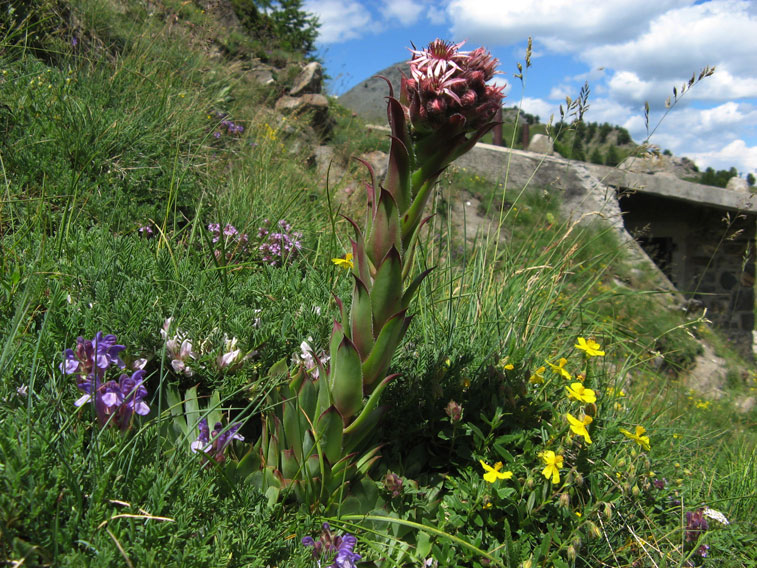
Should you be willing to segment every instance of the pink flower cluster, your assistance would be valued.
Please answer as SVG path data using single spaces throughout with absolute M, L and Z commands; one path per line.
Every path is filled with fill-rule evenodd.
M 494 86 L 485 84 L 495 76 L 498 60 L 482 47 L 467 53 L 458 49 L 465 43 L 452 44 L 437 38 L 423 50 L 413 49 L 410 64 L 411 78 L 402 78 L 402 96 L 406 99 L 410 120 L 417 131 L 424 132 L 436 129 L 452 121 L 469 130 L 475 130 L 489 123 L 501 104 L 504 86 Z
M 284 219 L 278 221 L 278 231 L 270 231 L 265 227 L 258 228 L 258 238 L 265 240 L 259 247 L 264 262 L 273 266 L 278 266 L 293 258 L 302 248 L 301 242 L 302 232 L 292 232 L 292 226 Z M 265 218 L 262 224 L 266 225 L 270 222 Z

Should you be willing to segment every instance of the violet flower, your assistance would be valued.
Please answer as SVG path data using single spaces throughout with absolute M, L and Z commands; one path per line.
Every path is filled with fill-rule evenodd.
M 702 507 L 693 512 L 686 512 L 685 516 L 686 520 L 686 524 L 684 536 L 687 548 L 689 548 L 696 544 L 709 528 L 709 526 Z M 702 544 L 697 549 L 695 553 L 702 557 L 706 557 L 709 549 L 708 545 Z
M 292 226 L 287 221 L 282 219 L 278 223 L 280 230 L 279 232 L 272 232 L 264 227 L 258 228 L 258 238 L 267 240 L 259 246 L 259 250 L 262 254 L 262 260 L 272 266 L 277 266 L 292 257 L 302 249 L 301 241 L 302 233 L 297 231 L 291 232 Z M 268 220 L 264 219 L 263 223 L 267 224 Z
M 322 526 L 322 533 L 317 541 L 308 535 L 302 539 L 302 544 L 313 548 L 312 555 L 316 561 L 319 568 L 355 568 L 357 561 L 361 559 L 360 555 L 354 552 L 357 541 L 356 537 L 348 533 L 337 536 L 332 533 L 328 522 L 324 522 Z M 325 562 L 332 562 L 326 566 Z
M 210 433 L 208 425 L 207 418 L 203 417 L 198 424 L 199 434 L 197 439 L 190 446 L 193 453 L 202 452 L 209 458 L 221 463 L 225 461 L 225 457 L 224 453 L 227 446 L 235 439 L 243 441 L 244 437 L 237 433 L 242 424 L 236 422 L 231 424 L 224 430 L 222 423 L 218 422 L 214 425 L 214 429 Z
M 149 393 L 143 384 L 145 371 L 140 368 L 131 375 L 121 374 L 118 381 L 103 381 L 107 369 L 112 366 L 124 368 L 125 364 L 120 357 L 120 352 L 126 348 L 118 343 L 115 335 L 98 332 L 93 340 L 86 340 L 81 337 L 77 338 L 76 349 L 66 349 L 60 368 L 64 373 L 76 375 L 78 389 L 84 393 L 73 405 L 80 407 L 89 401 L 94 404 L 100 426 L 108 424 L 110 420 L 123 431 L 129 428 L 133 414 L 145 415 L 149 413 L 149 406 L 143 401 Z
M 102 332 L 97 332 L 93 340 L 86 340 L 81 337 L 77 337 L 77 345 L 75 349 L 64 349 L 64 360 L 59 367 L 65 374 L 71 374 L 90 375 L 96 368 L 101 377 L 103 371 L 111 365 L 115 365 L 121 368 L 125 368 L 125 364 L 120 358 L 119 353 L 124 350 L 125 346 L 116 343 L 117 339 L 115 335 L 110 334 L 103 336 Z

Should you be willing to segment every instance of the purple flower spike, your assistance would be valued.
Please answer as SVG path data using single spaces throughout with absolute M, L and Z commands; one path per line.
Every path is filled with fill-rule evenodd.
M 212 459 L 219 463 L 225 462 L 225 457 L 224 453 L 227 446 L 235 439 L 243 441 L 244 437 L 236 432 L 241 428 L 241 423 L 232 423 L 224 432 L 223 425 L 219 422 L 216 423 L 212 432 L 210 432 L 208 427 L 207 418 L 203 417 L 198 424 L 199 436 L 190 446 L 193 453 L 202 452 Z
M 307 536 L 302 539 L 302 544 L 313 548 L 312 555 L 320 567 L 321 565 L 325 568 L 355 568 L 357 562 L 361 559 L 360 555 L 354 552 L 357 541 L 356 537 L 348 533 L 337 536 L 332 533 L 328 522 L 323 522 L 321 534 L 317 541 L 311 537 Z M 326 565 L 324 564 L 330 561 L 333 563 Z
M 86 376 L 92 374 L 97 368 L 97 373 L 101 378 L 108 366 L 115 365 L 123 369 L 126 365 L 120 358 L 120 352 L 124 350 L 125 346 L 116 343 L 117 339 L 115 335 L 110 334 L 103 336 L 102 332 L 97 332 L 93 340 L 88 340 L 78 337 L 75 349 L 66 349 L 63 353 L 64 359 L 59 368 L 66 374 L 80 374 Z

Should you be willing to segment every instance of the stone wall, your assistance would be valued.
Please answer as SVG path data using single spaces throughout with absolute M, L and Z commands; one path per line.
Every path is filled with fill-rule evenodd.
M 754 323 L 754 305 L 755 257 L 754 250 L 756 215 L 723 211 L 704 205 L 636 192 L 621 197 L 620 201 L 627 229 L 642 245 L 675 285 L 685 296 L 699 302 L 707 308 L 707 316 L 715 326 L 723 330 L 734 348 L 746 355 L 751 354 Z
M 707 317 L 726 334 L 734 347 L 748 358 L 752 356 L 752 333 L 754 329 L 755 229 L 757 222 L 757 206 L 751 194 L 687 182 L 674 177 L 630 172 L 532 153 L 479 144 L 473 150 L 457 161 L 456 165 L 495 182 L 507 182 L 508 191 L 515 198 L 520 191 L 550 191 L 561 195 L 563 214 L 576 220 L 586 216 L 598 217 L 615 228 L 622 242 L 630 242 L 629 250 L 635 261 L 651 264 L 650 257 L 659 269 L 661 290 L 679 290 L 683 297 L 707 308 Z M 618 201 L 618 193 L 625 196 Z

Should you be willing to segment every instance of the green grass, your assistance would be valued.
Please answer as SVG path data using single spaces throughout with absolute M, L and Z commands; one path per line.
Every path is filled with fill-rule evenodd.
M 214 59 L 197 49 L 189 26 L 165 26 L 159 10 L 152 18 L 136 3 L 120 11 L 105 3 L 75 5 L 85 28 L 78 51 L 56 35 L 31 50 L 7 39 L 0 41 L 1 275 L 0 398 L 0 560 L 32 566 L 313 566 L 301 537 L 316 536 L 324 519 L 357 535 L 365 566 L 416 566 L 432 556 L 443 566 L 518 565 L 532 558 L 532 566 L 686 565 L 681 515 L 704 504 L 723 512 L 732 524 L 707 534 L 711 559 L 726 567 L 755 565 L 755 414 L 735 414 L 730 397 L 700 409 L 678 379 L 698 352 L 694 335 L 710 338 L 714 334 L 670 309 L 650 287 L 651 276 L 635 273 L 622 247 L 603 228 L 569 224 L 560 218 L 558 204 L 537 191 L 517 193 L 458 172 L 449 173 L 415 262 L 417 271 L 436 266 L 421 288 L 408 334 L 392 365 L 401 376 L 385 394 L 386 413 L 373 438 L 383 445 L 381 459 L 335 508 L 307 511 L 291 501 L 271 505 L 237 464 L 260 435 L 266 393 L 277 386 L 267 370 L 279 360 L 289 361 L 305 339 L 318 350 L 326 348 L 337 309 L 332 296 L 347 297 L 352 283 L 330 260 L 346 251 L 351 227 L 338 216 L 331 189 L 320 186 L 295 140 L 308 134 L 296 120 L 281 121 L 267 106 L 271 98 L 240 72 L 239 62 Z M 99 427 L 91 405 L 73 406 L 80 394 L 73 377 L 60 372 L 63 351 L 99 331 L 117 334 L 127 365 L 145 357 L 151 414 L 138 418 L 129 433 Z M 187 449 L 196 434 L 195 419 L 176 430 L 177 404 L 194 386 L 204 409 L 217 396 L 227 420 L 245 422 L 224 463 L 212 464 Z M 564 396 L 565 382 L 548 369 L 561 358 L 599 394 L 590 447 L 570 435 L 562 414 L 581 410 Z M 261 260 L 257 232 L 284 218 L 301 234 L 302 252 L 273 267 Z M 386 137 L 369 133 L 345 110 L 336 108 L 333 143 L 344 156 L 386 147 Z M 466 240 L 454 230 L 448 205 L 463 189 L 478 197 L 493 229 Z M 192 376 L 174 371 L 160 331 L 168 317 L 193 342 Z M 554 487 L 544 479 L 538 452 L 546 447 L 565 454 L 564 484 Z M 247 250 L 218 247 L 206 225 L 231 223 L 251 241 Z M 754 377 L 731 355 L 733 398 L 753 394 Z M 482 481 L 479 459 L 513 470 L 513 480 L 490 485 Z M 608 355 L 586 362 L 573 347 L 578 336 L 597 338 Z M 642 424 L 650 432 L 652 451 L 643 453 L 617 430 Z M 230 368 L 217 364 L 232 336 L 247 358 Z M 214 137 L 220 122 L 217 111 L 246 128 L 243 135 Z M 192 5 L 182 7 L 194 28 L 212 29 L 215 24 Z M 393 498 L 382 481 L 389 470 L 404 478 L 401 494 Z M 452 399 L 463 407 L 463 421 L 453 422 L 443 410 Z M 527 382 L 540 366 L 547 366 L 544 386 Z M 357 496 L 376 505 L 366 519 Z M 137 228 L 150 224 L 154 238 L 141 237 Z M 667 478 L 665 490 L 654 490 L 650 480 Z M 614 399 L 610 387 L 629 396 Z

